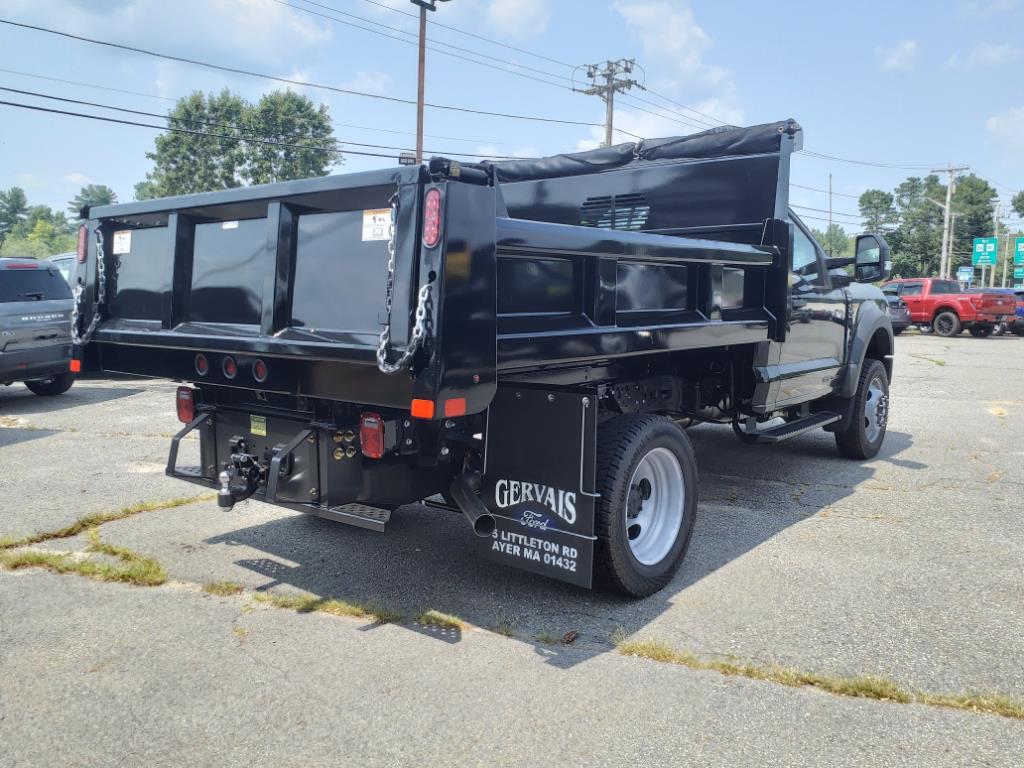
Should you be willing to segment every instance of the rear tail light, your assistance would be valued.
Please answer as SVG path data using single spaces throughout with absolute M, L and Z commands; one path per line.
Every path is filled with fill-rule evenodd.
M 384 454 L 384 423 L 382 417 L 375 413 L 362 413 L 360 419 L 360 445 L 363 455 L 372 459 L 381 459 Z
M 236 377 L 238 370 L 237 364 L 233 357 L 227 355 L 222 362 L 222 372 L 227 379 L 233 379 Z
M 431 248 L 437 245 L 440 239 L 441 219 L 442 207 L 440 189 L 432 188 L 426 192 L 425 199 L 423 230 L 423 241 L 425 246 Z
M 177 388 L 176 400 L 177 416 L 180 422 L 187 424 L 194 420 L 195 416 L 194 391 L 191 387 L 182 386 Z
M 87 245 L 88 229 L 87 225 L 83 224 L 78 228 L 77 249 L 77 263 L 85 263 L 87 256 Z
M 196 355 L 194 364 L 196 372 L 201 376 L 206 376 L 209 371 L 209 362 L 205 355 L 201 353 Z
M 265 362 L 261 360 L 257 360 L 253 365 L 253 376 L 256 381 L 260 383 L 265 382 L 268 376 L 268 368 Z

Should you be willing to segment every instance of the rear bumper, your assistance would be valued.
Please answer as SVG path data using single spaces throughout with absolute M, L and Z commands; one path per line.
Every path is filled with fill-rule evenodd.
M 0 383 L 46 378 L 68 371 L 72 350 L 70 342 L 54 345 L 9 352 L 0 352 Z

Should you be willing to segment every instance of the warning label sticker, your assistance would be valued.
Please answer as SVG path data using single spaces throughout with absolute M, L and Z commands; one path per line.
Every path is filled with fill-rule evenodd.
M 113 236 L 113 254 L 118 255 L 129 254 L 131 250 L 132 231 L 128 230 L 116 231 Z
M 267 437 L 267 425 L 265 417 L 256 415 L 250 415 L 250 433 L 255 436 Z
M 362 241 L 387 241 L 390 235 L 389 231 L 390 227 L 391 210 L 388 207 L 383 209 L 363 210 L 362 231 Z

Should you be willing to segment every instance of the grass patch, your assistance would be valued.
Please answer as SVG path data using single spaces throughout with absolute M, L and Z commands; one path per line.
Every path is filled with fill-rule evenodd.
M 16 552 L 0 551 L 0 567 L 11 570 L 27 568 L 40 568 L 61 574 L 72 573 L 98 581 L 124 583 L 140 586 L 159 586 L 167 581 L 166 569 L 157 561 L 140 555 L 131 550 L 100 541 L 97 530 L 93 529 L 90 533 L 90 543 L 86 552 L 116 558 L 114 563 L 88 558 L 78 558 L 70 554 L 29 550 Z
M 548 632 L 540 632 L 534 638 L 539 642 L 546 645 L 554 645 L 560 643 L 560 637 Z
M 264 592 L 256 592 L 253 596 L 256 601 L 277 608 L 295 611 L 299 613 L 324 613 L 336 616 L 369 619 L 377 623 L 396 623 L 402 620 L 402 614 L 375 606 L 352 603 L 343 600 L 313 596 Z
M 465 624 L 462 620 L 455 616 L 434 610 L 429 610 L 420 614 L 415 618 L 415 622 L 425 626 L 433 626 L 448 629 L 460 630 L 465 628 Z
M 515 633 L 513 627 L 507 622 L 502 621 L 495 626 L 493 631 L 498 634 L 504 637 L 509 638 L 513 637 Z
M 721 674 L 775 683 L 791 687 L 811 687 L 836 695 L 908 704 L 917 704 L 991 714 L 1017 719 L 1024 719 L 1024 703 L 1009 696 L 991 693 L 937 694 L 908 689 L 889 679 L 875 676 L 845 676 L 816 672 L 809 672 L 775 665 L 767 666 L 705 658 L 688 651 L 676 649 L 655 640 L 627 640 L 618 630 L 612 638 L 619 652 L 625 655 L 684 666 L 696 670 L 717 672 Z
M 153 502 L 142 502 L 113 511 L 92 513 L 80 518 L 68 526 L 52 531 L 33 534 L 18 539 L 9 537 L 0 540 L 0 550 L 7 550 L 19 547 L 29 546 L 51 540 L 74 537 L 88 530 L 110 522 L 121 520 L 145 512 L 165 510 L 215 498 L 215 494 L 208 493 L 187 497 L 181 497 Z
M 244 590 L 244 586 L 235 582 L 227 581 L 220 581 L 203 584 L 202 590 L 209 594 L 217 596 L 231 596 L 241 594 Z

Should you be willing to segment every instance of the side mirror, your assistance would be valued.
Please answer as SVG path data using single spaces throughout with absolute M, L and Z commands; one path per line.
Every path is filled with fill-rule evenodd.
M 890 249 L 884 238 L 877 234 L 860 235 L 856 238 L 855 253 L 855 281 L 866 283 L 875 282 L 887 279 L 891 271 L 891 262 Z

